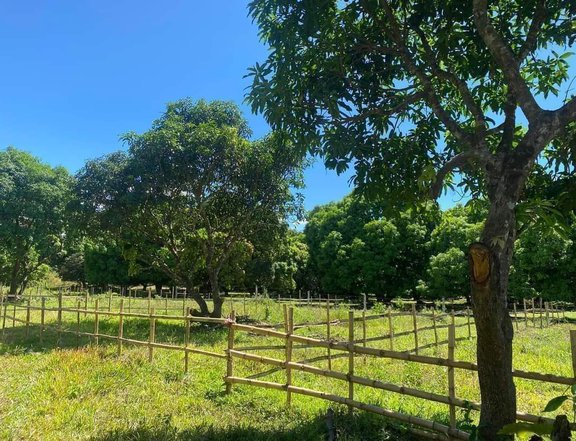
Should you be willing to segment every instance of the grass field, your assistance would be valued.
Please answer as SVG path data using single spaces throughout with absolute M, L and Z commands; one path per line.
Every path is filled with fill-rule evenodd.
M 225 395 L 223 379 L 227 361 L 191 354 L 189 372 L 184 374 L 183 353 L 156 349 L 153 363 L 148 363 L 148 349 L 125 345 L 122 355 L 118 356 L 116 342 L 102 340 L 97 348 L 88 337 L 64 334 L 60 348 L 56 348 L 56 334 L 52 329 L 46 332 L 43 343 L 39 343 L 39 312 L 32 312 L 28 338 L 23 324 L 8 320 L 4 343 L 0 343 L 0 371 L 3 377 L 0 392 L 0 439 L 17 440 L 324 440 L 326 431 L 325 413 L 328 407 L 335 409 L 339 440 L 362 440 L 411 439 L 397 424 L 360 411 L 349 417 L 345 408 L 313 398 L 295 395 L 291 409 L 285 406 L 286 393 L 247 386 L 235 386 L 231 394 Z M 570 323 L 559 323 L 546 328 L 527 327 L 521 322 L 515 338 L 515 369 L 572 376 L 569 335 Z M 447 394 L 446 368 L 399 361 L 357 357 L 356 375 L 442 394 Z M 357 385 L 356 400 L 447 423 L 449 406 Z M 563 386 L 517 379 L 519 411 L 540 414 L 547 400 L 565 391 Z M 282 306 L 270 300 L 234 303 L 240 321 L 273 324 L 283 322 Z M 227 345 L 227 330 L 220 327 L 193 325 L 190 346 L 221 353 Z M 294 371 L 294 385 L 345 396 L 348 385 L 341 381 L 317 377 Z M 456 395 L 462 399 L 480 401 L 476 373 L 456 369 Z M 156 341 L 180 343 L 185 339 L 183 322 L 158 320 Z M 124 337 L 145 340 L 148 334 L 148 320 L 125 318 Z M 295 309 L 295 323 L 322 321 L 326 315 L 324 307 L 302 306 Z M 281 344 L 279 340 L 236 332 L 235 347 Z M 235 359 L 235 376 L 250 376 L 267 371 L 270 366 Z M 475 361 L 475 340 L 465 338 L 457 344 L 456 359 Z M 159 313 L 182 314 L 182 300 L 154 300 L 154 306 Z M 377 336 L 388 332 L 387 319 L 367 321 L 367 337 Z M 326 355 L 326 349 L 295 349 L 294 360 L 301 360 Z M 118 319 L 101 317 L 100 332 L 117 335 Z M 395 350 L 411 350 L 414 346 L 413 336 L 408 335 L 394 340 Z M 412 317 L 394 317 L 394 328 L 397 333 L 412 328 Z M 312 327 L 299 329 L 298 334 L 325 338 L 325 328 Z M 332 327 L 332 337 L 343 340 L 347 338 L 347 324 Z M 331 318 L 347 318 L 348 307 L 344 305 L 331 309 Z M 260 379 L 283 383 L 286 375 L 281 371 L 270 373 Z M 76 313 L 66 313 L 63 318 L 67 328 L 76 329 Z M 80 329 L 90 332 L 93 328 L 93 318 L 81 316 Z M 431 344 L 434 338 L 432 330 L 419 334 L 420 345 Z M 347 371 L 347 358 L 333 359 L 333 370 Z M 429 355 L 446 356 L 447 346 L 421 351 Z M 131 309 L 148 308 L 146 299 L 131 300 Z M 259 355 L 282 358 L 283 350 L 258 351 Z M 371 347 L 389 348 L 388 340 L 367 343 Z M 458 329 L 457 337 L 468 337 L 465 326 Z M 427 326 L 431 321 L 419 317 L 419 327 Z M 56 321 L 55 312 L 46 316 L 47 323 Z M 446 340 L 446 329 L 440 329 L 440 340 Z M 361 336 L 361 326 L 358 322 L 355 336 Z M 101 297 L 101 307 L 108 304 L 106 297 Z M 459 422 L 463 422 L 464 412 L 458 412 Z M 326 360 L 314 364 L 326 368 Z M 26 312 L 20 311 L 17 317 L 23 319 Z M 118 309 L 115 298 L 111 309 Z M 56 305 L 55 299 L 46 306 Z M 229 301 L 226 311 L 233 307 Z

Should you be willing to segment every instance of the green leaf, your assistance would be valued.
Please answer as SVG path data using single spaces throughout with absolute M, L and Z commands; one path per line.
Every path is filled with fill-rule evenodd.
M 570 398 L 570 397 L 566 395 L 562 395 L 554 398 L 549 401 L 544 410 L 544 412 L 552 412 L 558 409 L 564 402 Z
M 547 435 L 551 434 L 554 425 L 547 423 L 527 423 L 523 422 L 521 423 L 517 423 L 509 424 L 503 427 L 498 433 L 502 435 L 516 435 L 521 438 L 526 437 L 533 434 L 542 435 Z

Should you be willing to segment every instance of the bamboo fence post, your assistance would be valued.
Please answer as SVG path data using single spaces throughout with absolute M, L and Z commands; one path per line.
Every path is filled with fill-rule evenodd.
M 94 332 L 95 339 L 95 343 L 98 347 L 99 343 L 99 300 L 97 297 L 95 300 L 95 308 L 94 306 L 95 311 Z
M 519 329 L 518 316 L 517 309 L 517 304 L 518 303 L 514 302 L 514 319 L 517 332 Z
M 353 349 L 354 343 L 354 311 L 350 310 L 348 316 L 348 331 L 349 336 L 348 341 L 348 359 L 349 363 L 348 370 L 348 398 L 353 401 L 354 398 L 354 384 L 351 380 L 351 378 L 354 374 L 354 353 Z M 349 413 L 353 413 L 353 406 L 348 405 Z
M 576 379 L 576 330 L 570 330 L 571 353 L 572 360 L 573 374 Z
M 412 310 L 413 328 L 414 336 L 415 348 L 415 352 L 417 355 L 419 351 L 418 336 L 418 329 L 417 325 L 416 308 L 416 304 L 412 302 Z
M 8 304 L 5 300 L 3 308 L 2 332 L 2 336 L 3 342 L 5 339 L 5 334 L 6 320 Z
M 190 337 L 190 330 L 191 322 L 189 316 L 190 318 L 190 308 L 188 308 L 185 314 L 186 315 L 185 326 L 185 373 L 188 373 L 189 367 L 189 353 L 188 349 Z
M 40 317 L 41 322 L 40 337 L 40 341 L 42 344 L 45 330 L 45 297 L 42 297 L 41 300 L 41 319 Z
M 326 328 L 327 335 L 327 340 L 330 341 L 331 339 L 331 327 L 330 320 L 331 322 L 330 315 L 330 307 L 329 296 L 326 302 L 326 307 L 327 329 Z M 331 349 L 329 346 L 327 349 L 328 365 L 328 370 L 332 370 Z
M 80 314 L 81 304 L 80 300 L 77 300 L 76 309 L 77 309 L 77 313 L 76 332 L 76 345 L 78 349 L 80 345 Z
M 88 292 L 85 293 L 84 304 L 84 318 L 88 317 L 87 316 L 88 302 Z
M 526 329 L 528 326 L 528 322 L 527 307 L 527 303 L 525 297 L 523 300 L 524 318 Z
M 30 317 L 30 295 L 27 300 L 26 313 L 26 337 L 27 339 L 29 335 Z
M 235 322 L 235 313 L 233 310 L 230 315 L 230 321 L 228 329 L 228 338 L 227 361 L 227 371 L 226 375 L 228 379 L 233 376 L 233 360 L 232 351 L 234 347 L 234 336 L 235 330 L 234 326 Z M 229 394 L 232 390 L 232 382 L 226 382 L 226 393 Z
M 390 305 L 388 310 L 388 314 L 389 336 L 390 350 L 392 351 L 394 350 L 394 346 L 393 342 L 394 338 L 394 331 L 392 319 L 392 305 Z
M 436 314 L 435 307 L 433 307 L 432 312 L 433 327 L 434 333 L 435 346 L 437 349 L 438 345 L 438 336 L 436 318 Z
M 362 294 L 363 298 L 363 302 L 362 319 L 362 337 L 363 347 L 366 347 L 366 342 L 367 334 L 366 336 L 367 331 L 366 326 L 366 313 L 367 307 L 366 294 L 364 293 Z M 364 358 L 363 356 L 364 360 L 365 362 L 365 356 Z
M 148 314 L 150 314 L 151 306 L 151 289 L 149 286 L 148 291 Z
M 470 310 L 468 306 L 466 309 L 467 323 L 468 335 L 468 339 L 470 339 L 472 338 L 471 325 L 470 314 Z
M 124 299 L 120 299 L 119 316 L 118 338 L 118 353 L 119 357 L 122 353 L 123 339 L 123 320 L 124 316 L 123 311 L 123 307 Z
M 289 337 L 293 334 L 294 330 L 293 308 L 291 306 L 288 310 L 287 323 L 287 327 L 286 332 L 287 334 L 285 356 L 286 356 L 286 368 L 285 366 L 286 374 L 287 394 L 286 398 L 287 398 L 286 406 L 291 406 L 292 397 L 289 388 L 292 383 L 292 370 L 289 364 L 292 360 L 292 353 L 293 345 L 292 341 Z
M 540 323 L 540 327 L 542 330 L 543 326 L 543 310 L 542 297 L 540 297 L 539 300 L 539 307 Z
M 152 308 L 149 314 L 149 335 L 148 356 L 149 362 L 153 362 L 153 343 L 155 343 L 156 329 L 156 320 L 154 316 L 154 312 L 155 312 L 154 308 Z
M 61 341 L 62 325 L 62 293 L 60 290 L 58 298 L 58 311 L 57 315 L 58 329 L 58 339 L 57 344 L 59 345 Z
M 450 426 L 452 429 L 456 429 L 456 410 L 454 402 L 455 400 L 455 386 L 454 367 L 449 365 L 448 370 L 448 382 L 450 405 L 449 404 L 450 422 Z M 452 362 L 454 361 L 455 345 L 455 327 L 453 323 L 448 329 L 448 359 Z

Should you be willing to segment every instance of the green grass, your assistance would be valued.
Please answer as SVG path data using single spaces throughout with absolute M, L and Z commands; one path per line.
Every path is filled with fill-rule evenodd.
M 232 395 L 223 394 L 226 360 L 191 354 L 189 373 L 184 373 L 183 353 L 155 348 L 153 363 L 148 363 L 148 349 L 124 344 L 123 354 L 118 357 L 116 342 L 103 340 L 97 348 L 89 338 L 64 333 L 58 349 L 56 333 L 51 329 L 44 334 L 43 344 L 39 342 L 39 312 L 33 311 L 27 338 L 24 324 L 6 321 L 5 342 L 0 343 L 0 371 L 2 375 L 0 394 L 0 439 L 13 440 L 280 440 L 324 440 L 326 431 L 325 414 L 329 406 L 337 410 L 336 423 L 340 440 L 410 439 L 396 424 L 388 423 L 378 416 L 360 412 L 348 417 L 345 409 L 331 403 L 294 394 L 292 408 L 285 406 L 285 393 L 248 386 L 235 386 Z M 525 326 L 522 322 L 516 335 L 514 364 L 517 369 L 572 376 L 568 324 L 562 323 L 543 329 Z M 448 388 L 445 368 L 412 363 L 358 356 L 355 365 L 357 375 L 446 395 Z M 388 392 L 357 386 L 354 393 L 357 400 L 447 423 L 448 406 Z M 525 380 L 517 380 L 519 410 L 539 414 L 549 398 L 562 393 L 565 387 Z M 240 321 L 273 324 L 283 322 L 283 307 L 270 300 L 245 302 L 235 300 L 234 306 Z M 191 346 L 220 353 L 227 345 L 227 331 L 219 327 L 194 324 L 191 331 Z M 345 382 L 294 372 L 294 385 L 345 396 L 348 388 Z M 475 373 L 456 369 L 456 395 L 463 399 L 479 401 L 478 385 Z M 183 322 L 158 320 L 156 341 L 182 344 L 184 337 Z M 124 337 L 147 340 L 149 327 L 147 319 L 128 319 L 124 320 Z M 318 306 L 303 306 L 295 309 L 295 323 L 325 320 L 325 308 Z M 236 332 L 235 347 L 281 344 L 281 340 Z M 235 359 L 235 375 L 251 377 L 268 370 L 271 366 Z M 475 361 L 475 339 L 458 341 L 456 359 Z M 387 319 L 367 321 L 367 337 L 388 333 Z M 326 355 L 326 349 L 295 349 L 294 361 Z M 118 319 L 100 316 L 100 332 L 117 335 Z M 413 335 L 395 338 L 395 350 L 408 350 L 414 347 Z M 394 317 L 395 332 L 412 329 L 412 317 Z M 299 329 L 298 334 L 324 338 L 325 330 L 322 326 Z M 332 337 L 343 340 L 347 338 L 347 324 L 332 326 Z M 80 330 L 93 331 L 93 316 L 80 314 Z M 181 300 L 168 300 L 169 314 L 181 315 L 183 304 Z M 267 381 L 285 382 L 285 372 L 278 370 L 260 378 Z M 76 313 L 64 313 L 64 324 L 68 329 L 76 330 Z M 348 306 L 344 305 L 331 310 L 331 318 L 347 318 Z M 434 341 L 433 331 L 419 333 L 419 345 L 427 345 Z M 333 359 L 333 369 L 346 372 L 348 363 L 346 358 Z M 447 346 L 421 351 L 429 355 L 446 356 Z M 283 359 L 283 350 L 267 350 L 257 354 Z M 147 307 L 147 299 L 131 300 L 131 309 Z M 165 313 L 165 300 L 155 300 L 153 305 L 158 313 Z M 367 343 L 371 347 L 389 348 L 388 340 Z M 457 329 L 457 337 L 468 337 L 465 325 Z M 418 318 L 419 327 L 431 325 L 431 319 Z M 55 324 L 56 312 L 46 314 L 46 321 Z M 362 338 L 362 324 L 356 323 L 356 338 Z M 108 300 L 101 296 L 100 307 L 107 310 Z M 446 340 L 447 329 L 440 329 L 440 340 Z M 315 366 L 326 367 L 328 361 L 318 361 Z M 118 309 L 118 299 L 113 299 L 112 309 Z M 18 318 L 25 319 L 25 311 L 19 310 Z M 51 307 L 57 304 L 55 299 L 46 304 Z M 229 311 L 233 305 L 229 302 L 224 310 Z M 456 323 L 466 323 L 462 316 Z M 457 415 L 462 422 L 463 412 Z

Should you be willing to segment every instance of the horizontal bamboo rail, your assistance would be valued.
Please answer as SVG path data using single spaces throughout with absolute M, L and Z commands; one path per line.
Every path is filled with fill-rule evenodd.
M 346 398 L 331 394 L 300 387 L 239 377 L 229 377 L 224 380 L 231 383 L 243 384 L 290 392 L 322 399 L 353 407 L 362 410 L 378 414 L 410 424 L 416 425 L 430 430 L 442 433 L 450 437 L 463 440 L 468 440 L 469 434 L 457 429 L 451 429 L 447 426 L 436 422 L 382 408 Z
M 292 369 L 316 375 L 351 382 L 357 384 L 426 400 L 437 402 L 448 405 L 452 404 L 461 408 L 469 408 L 480 411 L 480 403 L 460 399 L 428 392 L 417 389 L 397 385 L 354 375 L 350 375 L 340 372 L 320 368 L 306 364 L 295 362 L 285 362 L 281 360 L 247 353 L 232 349 L 231 354 L 236 357 L 246 360 L 258 362 L 282 368 L 289 366 Z M 526 413 L 517 412 L 517 419 L 523 421 L 538 423 L 553 423 L 553 419 L 543 417 Z

